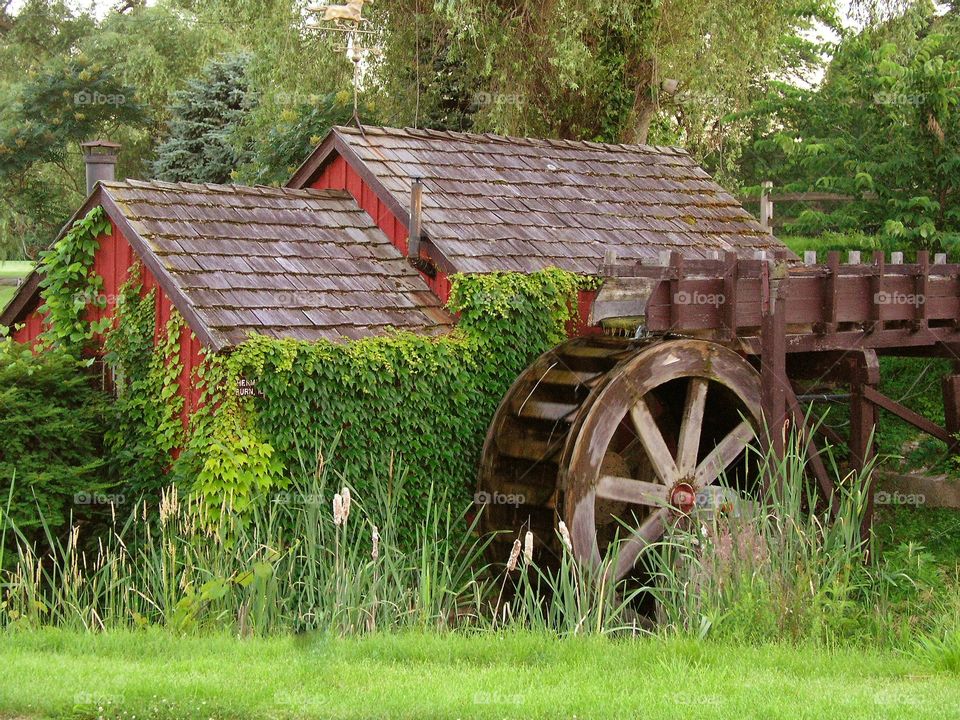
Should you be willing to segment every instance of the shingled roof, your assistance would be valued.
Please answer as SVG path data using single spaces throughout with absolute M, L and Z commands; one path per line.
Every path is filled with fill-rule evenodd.
M 453 322 L 420 276 L 346 191 L 315 190 L 131 181 L 104 183 L 86 205 L 103 205 L 175 304 L 214 350 L 238 344 L 250 333 L 307 340 L 357 338 L 384 333 L 389 326 L 423 332 L 440 332 Z
M 406 219 L 411 179 L 419 176 L 424 182 L 422 225 L 425 236 L 440 256 L 436 261 L 458 272 L 531 271 L 551 266 L 584 273 L 595 272 L 607 248 L 616 250 L 620 258 L 656 258 L 662 250 L 680 250 L 686 257 L 707 258 L 709 251 L 734 251 L 751 258 L 759 249 L 790 256 L 786 247 L 762 229 L 755 219 L 681 148 L 519 138 L 412 129 L 337 127 L 287 184 L 293 187 L 306 187 L 334 154 L 343 156 L 402 219 Z

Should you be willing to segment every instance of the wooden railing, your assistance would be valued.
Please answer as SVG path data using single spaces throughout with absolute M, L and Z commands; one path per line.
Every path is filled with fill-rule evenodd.
M 791 216 L 781 217 L 775 211 L 776 204 L 788 204 L 803 203 L 811 205 L 814 209 L 823 210 L 824 206 L 835 205 L 852 202 L 858 199 L 856 196 L 820 191 L 773 193 L 773 181 L 766 181 L 761 184 L 760 194 L 738 195 L 737 199 L 745 206 L 759 203 L 758 219 L 763 227 L 770 232 L 779 227 L 795 222 L 798 218 Z M 876 197 L 874 193 L 864 193 L 862 197 L 868 199 Z

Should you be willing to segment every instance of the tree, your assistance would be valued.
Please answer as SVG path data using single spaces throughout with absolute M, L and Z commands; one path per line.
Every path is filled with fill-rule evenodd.
M 640 2 L 633 0 L 573 0 L 561 3 L 522 3 L 509 0 L 469 0 L 423 3 L 418 0 L 389 0 L 371 5 L 373 25 L 381 27 L 383 53 L 374 74 L 385 94 L 386 112 L 412 122 L 422 101 L 445 96 L 433 88 L 444 83 L 480 100 L 471 119 L 475 129 L 511 134 L 642 143 L 652 136 L 682 132 L 664 112 L 664 102 L 674 107 L 676 93 L 685 91 L 689 102 L 721 96 L 731 101 L 723 114 L 744 106 L 758 84 L 805 61 L 796 51 L 796 37 L 817 17 L 833 18 L 833 1 L 784 0 L 750 5 L 732 0 L 710 0 L 694 4 L 671 0 Z M 462 82 L 453 82 L 438 69 L 456 67 Z
M 120 82 L 110 69 L 82 55 L 63 61 L 54 59 L 24 82 L 7 89 L 8 102 L 0 113 L 0 188 L 5 202 L 0 210 L 0 229 L 6 230 L 6 237 L 20 243 L 20 247 L 0 247 L 6 254 L 48 244 L 59 227 L 85 195 L 84 173 L 80 155 L 79 143 L 97 136 L 113 136 L 120 127 L 140 125 L 146 122 L 144 109 L 136 102 L 134 90 Z
M 767 178 L 789 190 L 817 189 L 852 195 L 858 200 L 829 211 L 808 208 L 791 230 L 808 234 L 829 230 L 852 230 L 879 234 L 892 241 L 928 248 L 952 247 L 960 243 L 960 29 L 960 20 L 955 15 L 937 16 L 931 4 L 922 1 L 908 8 L 903 14 L 844 39 L 837 48 L 821 87 L 807 89 L 781 84 L 752 110 L 754 141 L 743 162 L 745 183 L 754 185 Z
M 157 158 L 154 164 L 154 173 L 160 180 L 221 183 L 227 182 L 236 168 L 248 159 L 250 147 L 235 147 L 232 137 L 253 103 L 246 74 L 250 58 L 243 53 L 208 63 L 200 77 L 190 80 L 185 89 L 176 93 L 170 112 L 170 135 L 157 149 Z

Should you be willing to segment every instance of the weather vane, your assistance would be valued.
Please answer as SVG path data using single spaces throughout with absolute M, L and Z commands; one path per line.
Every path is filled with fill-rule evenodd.
M 320 4 L 308 6 L 307 12 L 321 14 L 321 22 L 308 22 L 308 28 L 343 34 L 346 44 L 333 48 L 346 51 L 347 58 L 351 60 L 354 66 L 353 79 L 353 119 L 362 133 L 362 126 L 358 114 L 358 98 L 361 79 L 361 63 L 364 51 L 368 50 L 361 41 L 362 35 L 374 35 L 374 30 L 369 27 L 369 21 L 362 16 L 363 6 L 373 0 L 347 0 L 346 4 Z

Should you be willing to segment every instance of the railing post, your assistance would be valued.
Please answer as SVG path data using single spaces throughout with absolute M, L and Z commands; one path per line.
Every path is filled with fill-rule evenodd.
M 772 181 L 763 181 L 761 185 L 760 208 L 760 224 L 766 231 L 772 234 L 773 230 L 773 203 L 771 195 L 773 185 Z
M 763 310 L 761 332 L 761 384 L 763 412 L 769 434 L 770 447 L 777 458 L 783 458 L 785 451 L 785 440 L 787 416 L 786 391 L 789 381 L 786 372 L 786 266 L 769 261 L 761 264 L 761 282 L 768 287 L 766 306 Z

